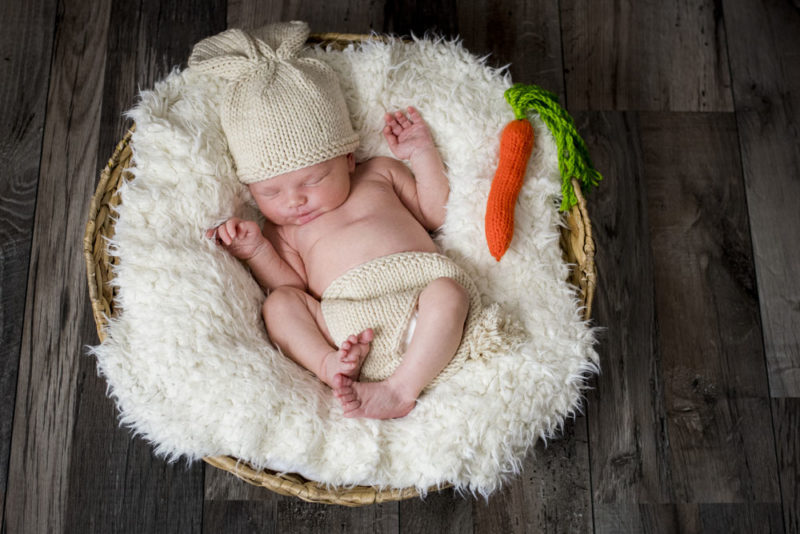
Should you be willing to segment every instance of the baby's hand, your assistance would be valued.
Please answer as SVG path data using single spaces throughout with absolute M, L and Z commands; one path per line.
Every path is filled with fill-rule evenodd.
M 417 110 L 411 106 L 407 108 L 408 116 L 401 111 L 397 111 L 393 114 L 387 112 L 384 117 L 386 124 L 383 131 L 385 137 L 392 152 L 398 159 L 411 160 L 414 156 L 431 149 L 436 150 L 432 136 L 428 127 Z
M 227 250 L 237 258 L 244 260 L 248 260 L 256 256 L 263 247 L 269 244 L 262 234 L 260 228 L 257 223 L 252 221 L 239 219 L 234 217 L 229 219 L 221 225 L 206 232 L 206 238 L 212 238 L 216 236 L 216 242 Z

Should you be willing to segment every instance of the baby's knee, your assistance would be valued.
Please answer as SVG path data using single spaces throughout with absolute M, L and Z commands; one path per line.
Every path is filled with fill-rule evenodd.
M 297 305 L 301 301 L 303 290 L 289 286 L 281 286 L 270 291 L 262 306 L 262 315 L 267 324 L 272 323 L 275 319 L 286 315 L 287 311 Z
M 466 316 L 469 307 L 470 299 L 469 293 L 462 285 L 452 278 L 442 277 L 433 281 L 429 286 L 432 290 L 429 295 L 431 301 L 435 301 L 438 306 L 449 306 L 453 307 L 454 311 L 462 314 Z

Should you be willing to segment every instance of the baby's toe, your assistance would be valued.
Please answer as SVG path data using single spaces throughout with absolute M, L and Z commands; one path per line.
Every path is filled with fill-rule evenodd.
M 338 400 L 343 404 L 359 400 L 355 393 L 355 391 L 351 388 L 344 388 L 336 394 Z
M 334 392 L 337 396 L 341 393 L 345 393 L 346 388 L 352 391 L 351 386 L 353 382 L 351 378 L 346 375 L 341 373 L 338 373 L 333 377 L 332 384 Z
M 345 417 L 358 417 L 361 406 L 361 401 L 357 399 L 351 401 L 342 403 L 342 407 L 344 412 Z
M 365 330 L 359 335 L 358 341 L 363 344 L 369 343 L 373 340 L 374 336 L 374 331 L 370 328 Z

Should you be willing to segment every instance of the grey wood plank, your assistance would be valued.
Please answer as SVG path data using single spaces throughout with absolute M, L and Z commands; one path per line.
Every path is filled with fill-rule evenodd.
M 587 533 L 593 531 L 593 524 L 587 440 L 587 417 L 579 416 L 566 422 L 563 435 L 549 441 L 546 447 L 540 442 L 524 462 L 522 475 L 513 480 L 499 493 L 490 497 L 488 504 L 480 500 L 473 505 L 475 532 L 490 534 L 500 532 L 521 534 L 531 532 L 566 533 Z
M 330 32 L 368 34 L 372 30 L 381 31 L 384 18 L 384 3 L 371 0 L 340 0 L 333 2 L 317 2 L 310 0 L 287 2 L 280 0 L 229 0 L 228 5 L 228 28 L 254 28 L 272 22 L 295 20 L 302 20 L 308 22 L 312 32 Z
M 451 533 L 456 534 L 468 534 L 473 532 L 473 508 L 480 505 L 470 496 L 459 495 L 451 489 L 446 489 L 439 492 L 428 494 L 424 500 L 416 499 L 411 499 L 400 502 L 399 515 L 399 533 L 437 534 Z
M 277 502 L 283 497 L 265 488 L 250 484 L 239 479 L 231 473 L 206 464 L 204 468 L 204 501 L 268 501 L 272 507 L 277 506 Z
M 564 78 L 563 74 L 558 2 L 553 0 L 482 0 L 470 2 L 458 2 L 459 30 L 464 40 L 464 46 L 475 54 L 482 55 L 489 53 L 488 64 L 497 67 L 510 64 L 510 74 L 515 82 L 534 83 L 562 96 L 564 90 Z
M 785 532 L 779 503 L 749 503 L 737 504 L 716 503 L 698 505 L 698 512 L 700 523 L 700 532 L 711 534 L 726 534 L 734 532 L 740 532 L 750 534 L 780 534 Z
M 314 503 L 308 503 L 296 498 L 285 498 L 278 501 L 277 506 L 277 532 L 291 534 L 315 533 L 322 532 L 393 534 L 398 532 L 397 502 L 385 503 L 354 508 Z
M 407 36 L 413 34 L 417 36 L 422 36 L 428 33 L 449 38 L 456 38 L 460 33 L 459 21 L 457 16 L 459 3 L 457 0 L 442 0 L 438 2 L 431 2 L 427 0 L 407 0 L 403 2 L 385 1 L 384 6 L 383 32 Z
M 59 6 L 56 24 L 36 206 L 22 340 L 6 503 L 5 527 L 8 532 L 62 532 L 69 496 L 67 477 L 73 445 L 73 429 L 77 399 L 76 383 L 84 344 L 92 338 L 94 329 L 87 297 L 85 272 L 82 257 L 82 236 L 96 168 L 102 82 L 105 52 L 96 42 L 105 43 L 110 11 L 109 2 L 88 3 L 67 1 Z
M 8 480 L 8 467 L 24 311 L 37 186 L 42 149 L 42 143 L 55 21 L 56 0 L 43 0 L 32 2 L 18 0 L 0 3 L 0 167 L 2 174 L 0 181 L 0 526 L 3 522 L 3 511 Z
M 800 534 L 800 488 L 798 472 L 800 464 L 800 435 L 798 431 L 800 427 L 800 398 L 795 398 L 772 399 L 772 406 L 774 421 L 778 463 L 783 507 L 783 515 L 787 533 Z
M 631 504 L 599 504 L 596 509 L 596 534 L 617 533 L 634 534 L 638 533 L 647 534 L 661 533 L 670 534 L 678 532 L 710 534 L 714 533 L 727 534 L 731 533 L 754 534 L 778 534 L 784 532 L 778 504 Z
M 599 503 L 595 505 L 595 534 L 671 534 L 680 532 L 693 533 L 703 532 L 699 515 L 698 504 L 679 504 Z
M 118 428 L 118 414 L 111 399 L 106 398 L 106 382 L 97 376 L 95 358 L 83 358 L 81 362 L 74 432 L 75 447 L 69 472 L 70 504 L 66 522 L 67 530 L 73 532 L 200 532 L 203 519 L 203 463 L 188 467 L 182 462 L 171 464 L 153 455 L 151 446 L 125 429 Z M 97 159 L 97 168 L 104 165 L 123 131 L 128 127 L 121 115 L 123 111 L 133 106 L 138 88 L 146 89 L 168 74 L 172 67 L 184 63 L 195 41 L 224 28 L 226 14 L 223 3 L 208 0 L 203 7 L 196 2 L 173 1 L 168 4 L 146 0 L 139 2 L 116 2 L 112 7 L 113 16 L 110 21 L 100 130 L 106 132 Z M 97 177 L 97 172 L 85 177 L 91 185 Z
M 647 227 L 647 207 L 638 117 L 632 113 L 608 112 L 583 112 L 576 115 L 577 124 L 586 141 L 595 164 L 605 176 L 603 182 L 589 197 L 592 223 L 597 252 L 596 260 L 600 290 L 597 294 L 595 309 L 596 324 L 605 327 L 598 348 L 601 372 L 591 383 L 587 410 L 591 456 L 592 488 L 595 509 L 602 504 L 649 502 L 669 502 L 671 498 L 672 474 L 667 458 L 669 446 L 660 355 L 658 349 L 654 297 L 653 261 Z
M 643 113 L 640 121 L 655 288 L 655 303 L 667 418 L 673 502 L 704 503 L 780 503 L 777 473 L 753 263 L 734 114 L 695 113 Z
M 796 274 L 800 256 L 800 213 L 796 207 L 800 195 L 800 132 L 797 125 L 800 118 L 800 10 L 789 2 L 769 0 L 761 2 L 724 2 L 725 23 L 729 30 L 730 60 L 748 206 L 755 259 L 765 346 L 772 397 L 800 397 L 800 283 Z
M 565 0 L 561 5 L 562 38 L 568 102 L 571 110 L 584 109 L 706 111 L 727 111 L 732 109 L 725 29 L 716 1 L 708 0 L 693 2 L 662 2 L 657 0 L 612 2 L 599 2 L 588 0 Z
M 277 511 L 274 505 L 265 501 L 237 500 L 229 500 L 225 501 L 208 501 L 204 508 L 203 531 L 210 534 L 224 533 L 229 534 L 274 534 L 278 532 L 276 524 Z

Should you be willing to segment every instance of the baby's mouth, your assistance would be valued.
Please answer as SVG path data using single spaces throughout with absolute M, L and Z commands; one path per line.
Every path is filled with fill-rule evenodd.
M 300 225 L 306 224 L 317 217 L 316 211 L 311 211 L 300 214 L 296 216 L 297 223 Z

